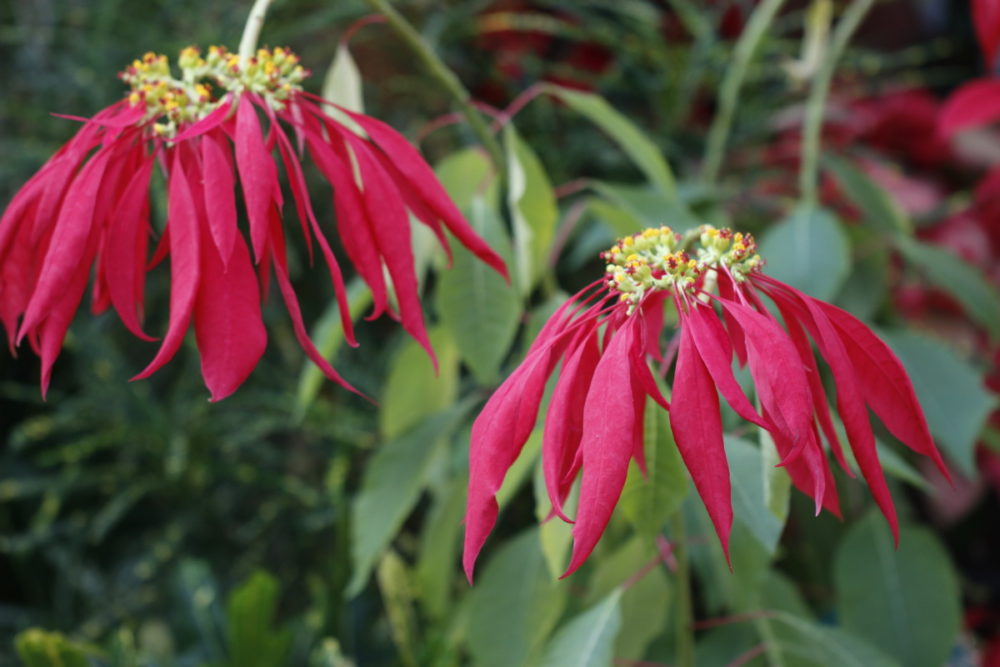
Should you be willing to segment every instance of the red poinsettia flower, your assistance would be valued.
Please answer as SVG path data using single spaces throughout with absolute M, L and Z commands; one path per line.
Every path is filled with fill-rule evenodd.
M 204 379 L 214 401 L 229 395 L 248 377 L 267 345 L 260 304 L 272 269 L 301 346 L 330 379 L 350 388 L 310 341 L 290 278 L 282 218 L 284 192 L 278 172 L 281 165 L 311 255 L 315 242 L 327 265 L 347 341 L 355 345 L 341 268 L 310 202 L 300 160 L 306 152 L 332 187 L 338 236 L 349 259 L 373 292 L 374 317 L 389 312 L 434 357 L 425 329 L 411 250 L 409 215 L 430 227 L 447 250 L 446 229 L 481 259 L 506 275 L 503 261 L 473 232 L 415 148 L 388 125 L 305 93 L 299 84 L 308 74 L 286 49 L 260 50 L 248 61 L 214 46 L 204 58 L 192 47 L 180 54 L 181 78 L 173 78 L 166 57 L 148 53 L 120 75 L 132 88 L 128 98 L 97 113 L 17 192 L 0 221 L 0 314 L 12 347 L 26 338 L 41 357 L 43 394 L 71 320 L 81 301 L 93 269 L 93 312 L 113 307 L 127 328 L 142 339 L 154 340 L 142 330 L 144 281 L 153 265 L 170 256 L 170 320 L 156 357 L 136 378 L 147 377 L 173 358 L 193 320 Z M 149 182 L 157 166 L 167 178 L 168 222 L 150 261 Z M 237 223 L 239 208 L 246 211 L 249 245 Z M 389 304 L 390 283 L 398 306 Z
M 947 100 L 938 119 L 939 130 L 943 136 L 949 137 L 957 132 L 990 123 L 1000 118 L 1000 77 L 995 76 L 998 49 L 1000 49 L 1000 0 L 972 0 L 972 18 L 987 72 L 989 77 L 971 81 L 959 87 Z
M 846 312 L 765 275 L 752 237 L 706 226 L 683 238 L 665 226 L 625 238 L 604 254 L 607 276 L 574 296 L 549 319 L 523 361 L 488 401 L 472 428 L 464 565 L 470 580 L 476 559 L 497 518 L 496 494 L 534 426 L 547 380 L 559 362 L 563 365 L 546 413 L 542 450 L 543 474 L 555 515 L 570 522 L 562 507 L 578 474 L 581 478 L 572 556 L 566 576 L 584 563 L 603 533 L 623 488 L 631 459 L 644 470 L 642 424 L 647 395 L 669 411 L 676 444 L 726 551 L 733 517 L 730 481 L 719 408 L 719 394 L 742 417 L 770 432 L 794 486 L 814 498 L 817 506 L 839 514 L 839 503 L 824 441 L 842 468 L 850 474 L 812 349 L 814 343 L 831 370 L 836 386 L 836 406 L 855 460 L 895 535 L 899 532 L 894 508 L 880 465 L 867 409 L 873 410 L 889 431 L 913 450 L 932 458 L 947 476 L 910 382 L 898 358 L 864 324 Z M 665 307 L 675 307 L 680 322 L 671 403 L 662 396 L 648 365 L 649 358 L 668 363 L 659 350 Z M 752 375 L 760 410 L 755 409 L 734 377 L 733 358 Z M 780 319 L 765 305 L 764 296 L 776 306 Z M 700 246 L 692 256 L 686 250 L 697 241 Z

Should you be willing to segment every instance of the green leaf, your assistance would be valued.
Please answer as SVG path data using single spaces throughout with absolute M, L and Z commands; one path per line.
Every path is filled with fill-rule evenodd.
M 541 552 L 537 529 L 531 529 L 510 540 L 490 559 L 469 595 L 467 638 L 469 649 L 476 667 L 525 667 L 536 664 L 547 639 L 562 613 L 566 601 L 567 587 L 551 580 Z
M 439 619 L 447 615 L 453 577 L 456 571 L 456 555 L 465 509 L 467 480 L 464 476 L 452 479 L 448 485 L 435 494 L 434 501 L 422 532 L 416 572 L 416 579 L 420 600 L 430 616 Z
M 523 446 L 520 454 L 505 476 L 502 484 L 496 495 L 497 502 L 501 510 L 511 501 L 531 473 L 540 454 L 541 450 L 543 430 L 539 427 L 533 430 Z
M 895 245 L 909 263 L 922 273 L 929 282 L 949 294 L 958 301 L 969 316 L 988 331 L 994 341 L 1000 339 L 1000 292 L 986 280 L 981 271 L 948 250 L 899 235 L 895 239 Z
M 495 182 L 496 176 L 488 156 L 481 150 L 470 148 L 450 154 L 435 166 L 436 175 L 456 205 L 462 210 L 468 210 L 475 199 L 485 196 L 490 208 L 495 208 L 497 203 Z
M 846 278 L 850 267 L 849 249 L 844 233 L 835 217 L 825 209 L 803 206 L 794 211 L 789 218 L 765 233 L 760 244 L 760 254 L 766 262 L 765 272 L 773 277 L 789 284 L 816 298 L 829 301 L 835 296 Z
M 13 639 L 18 656 L 25 667 L 86 667 L 90 664 L 83 649 L 56 632 L 49 632 L 41 629 L 33 628 L 20 633 Z
M 436 298 L 436 302 L 441 321 L 452 337 L 477 382 L 483 385 L 492 385 L 498 378 L 499 368 L 515 336 L 522 312 L 522 304 L 520 298 L 498 273 L 476 258 L 466 248 L 454 247 L 454 266 L 440 275 Z M 498 214 L 477 196 L 472 202 L 469 218 L 471 226 L 494 248 L 508 245 Z
M 615 639 L 621 627 L 621 614 L 620 603 L 622 592 L 621 588 L 615 588 L 604 600 L 587 611 L 573 618 L 558 631 L 548 645 L 542 664 L 548 667 L 611 667 L 614 654 Z
M 279 591 L 277 580 L 266 572 L 257 570 L 244 583 L 231 593 L 227 601 L 228 639 L 227 643 L 229 659 L 226 664 L 243 667 L 278 667 L 286 664 L 292 637 L 290 629 L 276 630 L 273 625 Z
M 619 205 L 610 203 L 603 198 L 593 197 L 588 200 L 588 209 L 591 214 L 608 229 L 615 238 L 627 236 L 640 232 L 647 226 L 639 215 Z
M 438 328 L 429 330 L 429 337 L 438 361 L 437 374 L 424 348 L 408 337 L 393 358 L 382 395 L 381 408 L 379 415 L 380 431 L 385 439 L 397 438 L 428 415 L 448 407 L 455 399 L 457 393 L 458 371 L 458 353 L 454 344 L 445 332 Z
M 910 331 L 899 330 L 881 334 L 906 367 L 932 433 L 950 457 L 967 476 L 975 475 L 974 446 L 988 416 L 996 405 L 996 400 L 984 389 L 982 376 L 948 346 L 924 335 Z
M 545 484 L 543 467 L 536 464 L 533 485 L 536 518 L 539 522 L 539 530 L 541 546 L 546 563 L 553 580 L 558 579 L 565 570 L 572 540 L 572 525 L 556 517 L 549 518 L 552 507 Z M 579 494 L 579 483 L 575 483 L 563 507 L 565 514 L 571 517 L 575 515 Z
M 625 116 L 613 108 L 601 96 L 552 85 L 544 85 L 544 91 L 556 97 L 606 132 L 619 145 L 646 176 L 650 183 L 672 199 L 676 199 L 676 188 L 674 178 L 669 166 L 662 156 L 656 144 L 652 141 Z
M 960 630 L 961 614 L 958 583 L 945 549 L 928 529 L 901 524 L 899 549 L 894 548 L 893 539 L 881 516 L 874 509 L 846 532 L 835 556 L 834 575 L 840 618 L 845 628 L 879 647 L 908 667 L 938 667 L 945 663 Z
M 316 325 L 312 336 L 317 349 L 324 358 L 331 360 L 344 341 L 344 336 L 337 303 L 333 301 L 327 308 Z M 313 363 L 307 360 L 300 375 L 297 390 L 293 418 L 295 424 L 301 423 L 317 395 L 325 377 L 320 369 Z M 347 285 L 347 294 L 351 320 L 356 321 L 371 304 L 372 297 L 370 291 L 363 281 L 356 278 Z
M 617 209 L 640 223 L 640 228 L 625 232 L 630 234 L 648 227 L 656 227 L 667 225 L 678 231 L 685 231 L 698 225 L 701 221 L 692 215 L 678 199 L 652 187 L 612 183 L 601 181 L 591 181 L 591 188 Z
M 786 612 L 778 612 L 773 615 L 773 621 L 792 630 L 801 637 L 802 642 L 782 641 L 781 651 L 802 659 L 805 664 L 821 667 L 836 665 L 840 667 L 893 667 L 900 664 L 879 649 L 863 639 L 838 628 L 820 625 L 804 620 L 800 617 Z
M 872 320 L 885 300 L 889 291 L 889 253 L 885 250 L 877 250 L 869 252 L 866 249 L 866 254 L 856 259 L 851 268 L 850 274 L 844 283 L 836 299 L 836 304 L 862 320 Z
M 760 444 L 761 470 L 763 485 L 763 493 L 766 506 L 783 527 L 787 519 L 789 510 L 791 482 L 789 475 L 783 468 L 777 467 L 780 459 L 771 435 L 765 429 L 758 429 L 758 439 Z
M 546 263 L 559 218 L 558 206 L 551 182 L 535 152 L 521 139 L 512 125 L 508 125 L 504 133 L 504 142 L 509 167 L 508 204 L 513 226 L 515 264 L 519 286 L 524 294 L 528 294 L 537 281 L 547 269 Z
M 774 553 L 785 522 L 771 510 L 766 499 L 763 470 L 764 462 L 760 449 L 746 441 L 735 437 L 726 437 L 727 456 L 729 460 L 734 510 L 734 516 L 747 526 L 750 532 L 770 554 Z
M 402 559 L 391 548 L 383 554 L 376 571 L 376 577 L 385 607 L 393 641 L 398 650 L 402 663 L 408 667 L 417 667 L 416 651 L 418 630 L 415 611 L 413 607 L 414 594 L 409 571 Z
M 849 200 L 859 207 L 862 213 L 864 223 L 876 231 L 891 233 L 901 232 L 907 234 L 912 233 L 912 224 L 906 215 L 888 193 L 870 179 L 868 175 L 841 157 L 827 154 L 823 159 L 824 166 L 830 170 Z
M 661 533 L 664 522 L 678 510 L 688 491 L 687 477 L 684 466 L 670 429 L 668 413 L 651 400 L 647 399 L 644 421 L 644 449 L 647 466 L 647 477 L 643 476 L 636 466 L 630 470 L 619 503 L 619 507 L 624 516 L 632 523 L 637 532 L 650 540 Z
M 362 86 L 362 80 L 357 66 L 346 45 L 340 44 L 334 58 L 325 76 L 321 94 L 324 99 L 329 100 L 349 110 L 359 113 L 364 113 Z
M 439 446 L 457 430 L 475 403 L 474 396 L 453 407 L 430 416 L 398 439 L 382 444 L 366 466 L 360 489 L 351 509 L 351 547 L 353 575 L 346 594 L 352 596 L 359 593 L 367 582 L 371 569 L 411 511 L 427 483 L 427 473 Z

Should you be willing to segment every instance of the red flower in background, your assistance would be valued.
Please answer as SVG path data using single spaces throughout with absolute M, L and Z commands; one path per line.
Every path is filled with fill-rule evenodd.
M 173 358 L 193 320 L 204 379 L 214 401 L 229 395 L 249 376 L 267 345 L 260 305 L 272 268 L 301 346 L 329 378 L 350 389 L 309 339 L 289 273 L 282 214 L 284 195 L 275 154 L 276 148 L 311 257 L 314 242 L 326 261 L 347 341 L 355 344 L 341 269 L 310 202 L 299 158 L 306 151 L 333 189 L 337 228 L 345 253 L 372 290 L 375 317 L 386 311 L 434 356 L 425 330 L 411 251 L 409 214 L 431 228 L 447 249 L 446 229 L 480 258 L 505 275 L 504 263 L 472 230 L 414 147 L 386 124 L 304 93 L 299 84 L 307 75 L 295 55 L 285 49 L 261 50 L 247 62 L 214 46 L 203 59 L 193 47 L 181 53 L 182 79 L 172 77 L 166 57 L 148 54 L 120 75 L 133 89 L 128 98 L 97 113 L 18 191 L 0 220 L 0 315 L 12 347 L 26 338 L 41 358 L 43 395 L 69 325 L 81 301 L 93 268 L 92 310 L 97 314 L 112 306 L 128 329 L 143 340 L 154 340 L 142 330 L 145 275 L 166 256 L 171 257 L 170 322 L 155 359 L 135 378 L 147 377 Z M 150 262 L 149 183 L 156 165 L 166 174 L 168 195 L 167 225 Z M 238 207 L 247 212 L 249 245 L 237 225 Z M 394 310 L 387 296 L 390 281 L 399 307 Z M 236 182 L 241 184 L 242 198 L 236 198 Z
M 855 317 L 763 274 L 753 237 L 705 226 L 684 238 L 663 227 L 625 238 L 602 255 L 607 263 L 606 277 L 575 295 L 550 318 L 520 365 L 490 398 L 472 429 L 464 565 L 470 581 L 476 559 L 497 518 L 496 494 L 533 428 L 548 377 L 561 361 L 563 365 L 546 414 L 542 450 L 543 473 L 555 515 L 570 522 L 562 507 L 577 476 L 581 475 L 579 503 L 573 530 L 574 548 L 565 577 L 585 562 L 606 527 L 623 488 L 631 459 L 644 470 L 642 424 L 647 395 L 669 410 L 676 443 L 726 552 L 733 515 L 730 483 L 718 398 L 720 393 L 737 414 L 769 431 L 794 485 L 815 500 L 816 506 L 839 514 L 839 502 L 823 440 L 843 469 L 850 475 L 813 352 L 814 343 L 830 369 L 836 385 L 836 406 L 856 462 L 895 535 L 899 536 L 895 510 L 880 465 L 868 413 L 871 408 L 890 432 L 912 449 L 933 459 L 947 477 L 947 471 L 935 446 L 905 369 L 889 348 Z M 648 366 L 648 357 L 667 363 L 659 348 L 666 306 L 676 308 L 680 328 L 671 404 L 663 398 Z M 758 413 L 737 383 L 732 367 L 733 357 L 749 368 L 761 408 Z M 782 318 L 772 315 L 762 297 L 772 300 Z M 684 250 L 697 239 L 701 243 L 694 257 Z

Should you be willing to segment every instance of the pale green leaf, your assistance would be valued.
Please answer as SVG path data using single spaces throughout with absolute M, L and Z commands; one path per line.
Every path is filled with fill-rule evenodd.
M 321 94 L 323 98 L 351 111 L 359 113 L 364 113 L 362 86 L 362 80 L 357 66 L 346 45 L 340 44 L 334 58 L 325 76 Z
M 398 554 L 389 548 L 383 555 L 379 562 L 376 572 L 376 577 L 385 607 L 393 641 L 397 648 L 402 664 L 408 667 L 416 667 L 418 663 L 416 657 L 418 642 L 418 635 L 416 615 L 413 605 L 414 595 L 410 572 Z
M 458 371 L 458 355 L 456 347 L 447 334 L 439 328 L 429 330 L 429 338 L 438 360 L 438 372 L 435 374 L 434 366 L 423 347 L 408 337 L 390 363 L 390 369 L 382 395 L 379 416 L 380 431 L 384 439 L 390 440 L 399 436 L 427 416 L 445 408 L 453 402 L 457 393 Z
M 783 520 L 770 510 L 765 494 L 764 477 L 761 472 L 764 464 L 760 449 L 746 441 L 735 437 L 726 437 L 726 449 L 730 467 L 734 512 L 735 518 L 743 522 L 768 553 L 773 554 L 784 526 Z
M 570 620 L 557 632 L 548 645 L 541 664 L 545 667 L 611 667 L 614 654 L 615 640 L 621 626 L 621 614 L 620 603 L 622 592 L 621 588 L 616 588 L 598 604 Z
M 765 429 L 758 429 L 758 439 L 760 444 L 761 466 L 765 504 L 781 525 L 787 520 L 789 508 L 791 483 L 788 473 L 782 468 L 777 467 L 780 460 L 775 444 L 770 434 Z
M 787 283 L 816 298 L 829 301 L 836 295 L 847 276 L 850 268 L 849 248 L 844 233 L 835 217 L 824 209 L 806 206 L 798 208 L 783 222 L 769 229 L 763 236 L 759 245 L 761 257 L 766 261 L 765 270 L 768 275 Z
M 435 174 L 459 209 L 466 210 L 470 208 L 474 199 L 484 196 L 490 207 L 494 209 L 497 203 L 496 196 L 497 190 L 494 186 L 496 177 L 488 156 L 481 150 L 470 148 L 449 155 L 435 166 Z
M 456 556 L 465 510 L 467 478 L 461 476 L 453 479 L 443 488 L 436 490 L 433 503 L 421 533 L 419 554 L 415 573 L 419 599 L 429 615 L 435 618 L 442 618 L 447 614 L 452 581 L 456 570 Z
M 508 125 L 504 133 L 504 143 L 507 156 L 509 180 L 507 189 L 508 205 L 511 216 L 514 235 L 514 251 L 517 282 L 523 293 L 527 294 L 547 269 L 546 263 L 559 218 L 558 206 L 551 182 L 540 160 L 531 147 L 522 140 L 512 125 Z
M 536 518 L 540 524 L 539 528 L 541 547 L 550 573 L 553 579 L 558 579 L 565 571 L 572 542 L 572 525 L 557 517 L 549 518 L 552 507 L 545 484 L 543 469 L 541 465 L 536 465 L 533 486 Z M 579 494 L 579 483 L 576 482 L 562 508 L 568 517 L 575 516 Z
M 821 667 L 836 665 L 840 667 L 896 667 L 899 663 L 865 640 L 839 628 L 815 624 L 796 615 L 785 612 L 776 612 L 773 617 L 773 623 L 781 625 L 798 635 L 798 640 L 785 638 L 781 640 L 780 650 L 794 659 L 794 664 Z

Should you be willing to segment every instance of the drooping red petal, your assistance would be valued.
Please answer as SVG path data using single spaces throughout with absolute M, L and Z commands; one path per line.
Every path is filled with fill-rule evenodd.
M 227 99 L 218 107 L 202 119 L 178 132 L 174 137 L 172 141 L 176 145 L 181 142 L 185 142 L 198 136 L 210 132 L 224 123 L 228 120 L 232 106 L 231 102 Z
M 663 357 L 660 340 L 664 325 L 664 305 L 665 295 L 654 294 L 651 298 L 647 298 L 644 302 L 642 308 L 646 333 L 645 353 L 658 362 L 663 362 Z
M 974 25 L 987 70 L 992 72 L 996 65 L 998 45 L 1000 45 L 1000 3 L 996 0 L 972 0 L 972 16 Z
M 938 129 L 945 137 L 949 137 L 957 132 L 990 123 L 1000 119 L 1000 79 L 989 78 L 971 81 L 961 86 L 952 93 L 945 102 L 938 117 Z
M 225 267 L 233 253 L 238 234 L 235 189 L 235 176 L 227 154 L 229 150 L 228 141 L 222 132 L 210 132 L 203 135 L 201 142 L 201 155 L 204 180 L 204 204 L 211 237 Z
M 258 261 L 264 254 L 268 239 L 270 210 L 273 204 L 274 191 L 277 186 L 277 170 L 265 144 L 259 118 L 249 97 L 243 96 L 237 104 L 234 137 L 236 162 L 242 186 L 249 221 L 250 233 L 254 256 Z
M 672 395 L 671 426 L 675 442 L 715 528 L 728 562 L 729 558 L 729 539 L 733 518 L 730 476 L 725 450 L 718 397 L 712 378 L 698 353 L 690 328 L 682 327 Z
M 744 333 L 738 322 L 723 309 L 722 318 L 725 323 L 727 332 L 729 336 L 738 361 L 741 368 L 746 366 L 748 360 Z M 737 292 L 738 288 L 727 274 L 719 272 L 717 284 L 720 298 L 725 301 L 732 302 L 738 302 Z
M 186 169 L 192 169 L 191 178 L 200 179 L 195 160 L 188 166 L 182 158 L 183 145 L 175 148 L 168 180 L 168 228 L 170 232 L 170 267 L 171 281 L 169 322 L 167 332 L 155 357 L 146 368 L 132 379 L 136 380 L 146 378 L 167 363 L 179 349 L 189 325 L 201 277 L 200 244 L 200 222 Z

